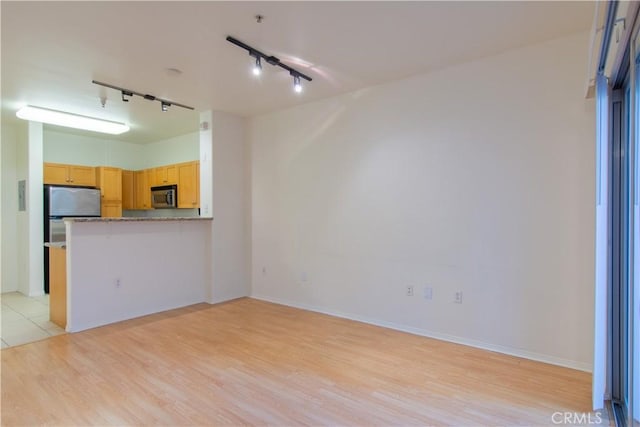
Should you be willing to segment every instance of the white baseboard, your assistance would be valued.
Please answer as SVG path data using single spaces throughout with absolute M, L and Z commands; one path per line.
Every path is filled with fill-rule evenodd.
M 592 373 L 592 366 L 586 363 L 513 348 L 488 343 L 476 340 L 440 333 L 379 320 L 349 313 L 345 313 L 330 309 L 323 308 L 287 300 L 260 295 L 252 294 L 250 298 L 320 313 L 383 327 L 426 337 L 482 349 L 550 364 Z

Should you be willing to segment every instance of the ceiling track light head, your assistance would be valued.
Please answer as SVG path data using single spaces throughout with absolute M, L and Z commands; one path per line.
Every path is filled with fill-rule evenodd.
M 300 93 L 302 92 L 302 88 L 300 80 L 300 76 L 296 74 L 293 74 L 294 82 L 294 90 L 296 93 Z
M 261 60 L 259 56 L 256 56 L 256 58 L 254 66 L 252 71 L 255 76 L 259 76 L 261 74 L 262 70 Z
M 172 104 L 164 101 L 161 101 L 161 108 L 162 112 L 166 112 L 171 105 Z
M 129 91 L 125 90 L 122 90 L 121 93 L 123 102 L 129 102 L 129 98 L 133 96 L 133 93 Z

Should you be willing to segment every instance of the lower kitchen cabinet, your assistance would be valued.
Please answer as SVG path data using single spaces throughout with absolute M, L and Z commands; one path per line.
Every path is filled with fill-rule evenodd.
M 51 247 L 49 250 L 49 269 L 50 321 L 63 328 L 66 328 L 67 316 L 67 293 L 66 289 L 67 285 L 66 276 L 67 276 L 66 267 L 66 249 L 62 248 Z

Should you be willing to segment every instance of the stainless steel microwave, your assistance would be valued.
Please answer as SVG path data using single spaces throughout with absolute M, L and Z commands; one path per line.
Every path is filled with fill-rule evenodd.
M 151 188 L 151 203 L 154 208 L 177 208 L 177 185 L 169 185 L 167 186 L 160 186 Z

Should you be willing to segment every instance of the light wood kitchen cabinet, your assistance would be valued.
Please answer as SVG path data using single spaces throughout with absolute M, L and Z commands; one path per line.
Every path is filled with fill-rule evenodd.
M 67 312 L 66 289 L 66 249 L 62 248 L 52 247 L 49 250 L 49 275 L 50 321 L 56 324 L 62 328 L 66 328 Z
M 128 210 L 135 209 L 135 193 L 134 172 L 129 170 L 122 170 L 122 210 Z
M 192 162 L 182 163 L 176 165 L 178 174 L 178 208 L 195 208 L 199 207 L 199 162 L 196 161 Z
M 117 218 L 122 217 L 122 212 L 123 208 L 121 202 L 106 202 L 101 204 L 101 217 L 113 217 Z
M 85 186 L 92 187 L 96 186 L 96 175 L 94 167 L 87 166 L 51 163 L 44 163 L 43 178 L 44 184 L 64 185 L 73 186 Z
M 96 168 L 97 186 L 101 189 L 102 197 L 102 216 L 121 216 L 122 209 L 143 210 L 152 209 L 150 187 L 166 185 L 178 185 L 178 208 L 198 208 L 200 204 L 199 196 L 200 190 L 200 179 L 199 160 L 154 168 L 135 171 L 120 170 L 116 168 L 102 167 Z M 109 191 L 117 186 L 117 176 L 119 170 L 121 177 L 121 193 L 117 194 Z
M 111 167 L 98 167 L 96 170 L 96 180 L 97 186 L 100 190 L 101 194 L 101 217 L 122 217 L 122 169 Z
M 150 186 L 155 186 L 172 185 L 178 183 L 178 178 L 177 169 L 176 165 L 168 165 L 154 168 L 154 175 L 153 180 Z
M 142 210 L 151 209 L 151 205 L 150 184 L 149 186 L 150 176 L 155 172 L 152 170 L 141 170 L 135 172 L 134 180 L 135 188 L 135 198 L 134 209 Z
M 44 184 L 49 184 L 68 185 L 69 177 L 68 179 L 69 169 L 69 165 L 45 163 L 44 166 L 43 176 L 43 180 Z

